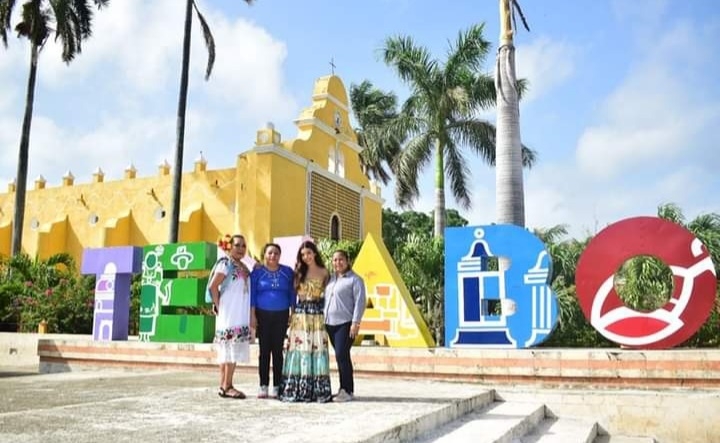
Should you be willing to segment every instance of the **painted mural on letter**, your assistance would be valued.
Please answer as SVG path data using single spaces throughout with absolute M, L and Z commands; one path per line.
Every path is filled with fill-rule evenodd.
M 447 228 L 445 233 L 445 338 L 447 347 L 525 348 L 536 345 L 545 340 L 557 322 L 558 308 L 556 297 L 549 285 L 551 274 L 551 259 L 542 241 L 524 228 L 511 225 L 490 225 L 473 227 Z
M 215 262 L 217 257 L 217 248 L 215 244 L 204 242 L 145 246 L 143 250 L 142 275 L 142 282 L 140 298 L 139 327 L 139 337 L 141 341 L 166 342 L 211 342 L 214 334 L 214 316 L 188 312 L 197 312 L 197 308 L 206 305 L 204 300 L 207 281 L 207 272 Z M 205 271 L 200 278 L 200 271 Z
M 353 264 L 353 270 L 364 279 L 366 289 L 367 307 L 360 326 L 359 335 L 374 335 L 377 341 L 392 347 L 435 347 L 435 342 L 428 328 L 403 281 L 395 264 L 382 241 L 377 241 L 373 235 L 369 234 L 366 238 L 359 253 Z

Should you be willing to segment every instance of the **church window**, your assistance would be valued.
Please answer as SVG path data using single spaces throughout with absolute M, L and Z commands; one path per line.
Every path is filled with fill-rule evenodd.
M 340 240 L 340 221 L 338 216 L 337 215 L 333 215 L 331 219 L 331 224 L 330 228 L 331 228 L 330 236 L 331 240 L 336 241 Z

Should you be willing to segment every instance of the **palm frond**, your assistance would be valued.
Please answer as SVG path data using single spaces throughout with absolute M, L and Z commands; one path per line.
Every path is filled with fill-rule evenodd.
M 417 89 L 426 94 L 430 94 L 433 90 L 433 80 L 436 76 L 437 66 L 437 61 L 431 58 L 429 51 L 424 47 L 417 45 L 411 37 L 407 36 L 397 36 L 386 39 L 385 47 L 381 51 L 384 62 L 395 70 L 399 77 L 413 89 Z
M 478 74 L 468 86 L 469 98 L 473 107 L 477 110 L 481 110 L 494 109 L 496 106 L 496 92 L 494 79 L 492 76 L 485 74 Z
M 45 265 L 53 267 L 60 265 L 62 265 L 68 268 L 74 268 L 75 264 L 73 257 L 68 253 L 58 253 L 48 257 L 45 261 Z
M 216 48 L 214 38 L 208 25 L 204 17 L 198 8 L 197 3 L 193 0 L 192 4 L 200 22 L 206 47 L 208 52 L 208 57 L 206 69 L 205 79 L 208 80 L 212 72 L 216 56 L 215 49 Z
M 547 245 L 549 244 L 558 242 L 558 240 L 568 234 L 568 225 L 564 224 L 559 224 L 548 228 L 539 228 L 533 229 L 533 234 L 537 236 L 542 241 Z
M 62 58 L 64 62 L 68 63 L 73 60 L 80 47 L 80 43 L 83 37 L 82 26 L 80 22 L 83 13 L 79 11 L 73 11 L 74 3 L 68 0 L 57 0 L 50 2 L 55 20 L 55 41 L 61 40 L 62 49 Z
M 15 29 L 19 37 L 25 37 L 33 44 L 42 49 L 50 33 L 49 23 L 51 22 L 50 12 L 42 8 L 40 2 L 26 2 L 23 6 L 20 23 L 16 25 Z
M 12 11 L 16 0 L 0 0 L 0 39 L 2 39 L 4 46 L 7 47 L 7 33 L 11 27 L 11 19 Z
M 494 125 L 487 121 L 476 119 L 470 119 L 457 121 L 447 127 L 452 138 L 459 141 L 462 145 L 466 146 L 490 165 L 494 165 L 495 161 L 495 146 L 496 130 Z
M 517 30 L 516 18 L 516 14 L 520 16 L 523 25 L 526 31 L 530 32 L 529 26 L 525 16 L 517 0 L 511 0 L 512 4 L 512 8 L 513 28 Z
M 671 203 L 666 203 L 668 204 L 663 204 L 658 207 L 657 212 L 658 217 L 667 220 L 680 224 L 685 224 L 685 217 L 681 209 L 677 204 Z
M 538 153 L 534 150 L 530 148 L 523 144 L 521 150 L 522 159 L 522 163 L 523 167 L 530 169 L 537 163 L 538 159 Z
M 432 154 L 432 138 L 426 133 L 422 133 L 409 140 L 393 165 L 393 169 L 396 175 L 396 199 L 399 206 L 404 207 L 410 207 L 419 196 L 418 180 L 419 174 L 429 162 Z
M 708 214 L 702 214 L 693 219 L 687 226 L 689 230 L 690 230 L 694 233 L 702 231 L 711 232 L 715 234 L 720 236 L 720 214 L 712 213 Z
M 383 126 L 370 126 L 366 130 L 357 132 L 358 139 L 358 143 L 363 149 L 360 153 L 360 159 L 361 167 L 366 175 L 386 184 L 392 179 L 390 172 L 386 167 L 392 170 L 392 165 L 399 154 L 401 149 L 401 145 L 400 141 L 394 138 L 387 138 L 382 135 L 384 131 Z
M 471 195 L 467 184 L 469 173 L 467 163 L 458 147 L 453 140 L 450 138 L 444 141 L 443 151 L 445 159 L 445 166 L 444 173 L 448 176 L 450 183 L 450 187 L 454 197 L 461 207 L 466 210 L 471 207 Z
M 484 24 L 477 24 L 470 27 L 467 31 L 459 31 L 455 44 L 450 46 L 448 50 L 444 71 L 445 75 L 451 78 L 446 78 L 447 84 L 454 84 L 451 76 L 457 74 L 461 68 L 476 72 L 483 64 L 491 46 L 490 42 L 484 39 L 483 34 L 484 28 Z
M 350 102 L 355 116 L 360 126 L 365 127 L 380 124 L 389 119 L 394 118 L 397 114 L 397 97 L 394 93 L 383 91 L 377 88 L 369 81 L 365 80 L 359 85 L 351 85 L 350 90 Z
M 355 131 L 358 138 L 358 143 L 363 149 L 360 154 L 361 167 L 366 175 L 387 184 L 391 178 L 390 172 L 385 167 L 391 167 L 394 160 L 399 154 L 401 144 L 404 138 L 401 134 L 397 134 L 392 137 L 387 137 L 384 133 L 385 126 L 397 116 L 397 98 L 394 93 L 383 91 L 377 88 L 369 81 L 365 80 L 359 85 L 350 85 L 350 100 L 353 111 L 359 126 Z

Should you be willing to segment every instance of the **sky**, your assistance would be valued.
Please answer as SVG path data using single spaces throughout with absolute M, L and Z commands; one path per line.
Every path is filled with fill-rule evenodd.
M 715 42 L 720 41 L 720 3 L 708 1 L 634 0 L 521 0 L 531 31 L 516 34 L 517 76 L 528 80 L 530 89 L 520 104 L 521 141 L 539 154 L 538 164 L 524 174 L 526 223 L 530 229 L 566 225 L 572 237 L 583 238 L 616 221 L 632 216 L 655 215 L 659 204 L 676 203 L 689 219 L 708 212 L 720 213 L 717 130 L 720 125 L 720 55 Z M 259 0 L 251 7 L 238 0 L 197 0 L 217 41 L 217 58 L 212 78 L 204 80 L 206 53 L 198 22 L 194 21 L 185 147 L 184 170 L 189 171 L 202 151 L 210 169 L 233 165 L 237 154 L 252 148 L 256 130 L 272 121 L 286 140 L 297 135 L 293 121 L 310 102 L 314 80 L 331 72 L 330 60 L 347 88 L 366 79 L 404 99 L 408 89 L 378 57 L 388 36 L 409 35 L 442 62 L 457 33 L 476 23 L 484 23 L 484 37 L 493 44 L 482 71 L 493 73 L 499 32 L 498 0 L 367 0 L 360 2 L 329 0 Z M 184 9 L 180 0 L 114 0 L 95 15 L 92 38 L 83 43 L 82 52 L 70 65 L 61 62 L 59 44 L 49 40 L 40 57 L 30 145 L 29 188 L 41 173 L 51 186 L 58 186 L 69 169 L 78 183 L 90 182 L 92 173 L 100 166 L 109 180 L 119 179 L 131 162 L 142 176 L 156 174 L 159 163 L 173 161 L 184 17 Z M 11 35 L 6 49 L 0 47 L 0 190 L 15 177 L 29 62 L 29 44 Z M 495 221 L 495 172 L 465 150 L 471 175 L 472 209 L 460 210 L 447 190 L 447 208 L 456 208 L 474 226 Z M 415 211 L 431 211 L 433 204 L 432 164 L 427 166 L 420 183 L 421 198 L 412 206 Z M 384 205 L 397 210 L 392 183 L 383 189 Z M 494 109 L 487 109 L 480 115 L 494 123 Z

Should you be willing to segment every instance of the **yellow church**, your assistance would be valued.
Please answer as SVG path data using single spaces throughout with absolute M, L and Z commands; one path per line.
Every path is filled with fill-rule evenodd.
M 253 147 L 237 156 L 235 164 L 221 169 L 208 169 L 206 160 L 202 156 L 195 161 L 194 170 L 183 174 L 179 242 L 214 241 L 227 233 L 245 234 L 251 252 L 257 255 L 263 244 L 277 237 L 307 234 L 314 238 L 362 240 L 370 233 L 381 239 L 382 200 L 379 187 L 362 172 L 359 159 L 360 147 L 349 120 L 350 111 L 346 89 L 339 77 L 332 75 L 318 78 L 314 86 L 311 105 L 302 111 L 295 123 L 299 131 L 295 139 L 284 140 L 271 123 L 258 130 Z M 71 170 L 66 173 L 59 186 L 50 186 L 42 175 L 28 185 L 22 246 L 29 255 L 46 258 L 56 253 L 67 252 L 79 263 L 84 248 L 165 243 L 168 239 L 172 181 L 169 165 L 165 162 L 154 176 L 139 177 L 131 164 L 125 171 L 123 179 L 106 181 L 101 168 L 96 169 L 91 183 L 75 183 Z M 6 192 L 0 195 L 0 254 L 10 255 L 15 185 L 10 183 Z

